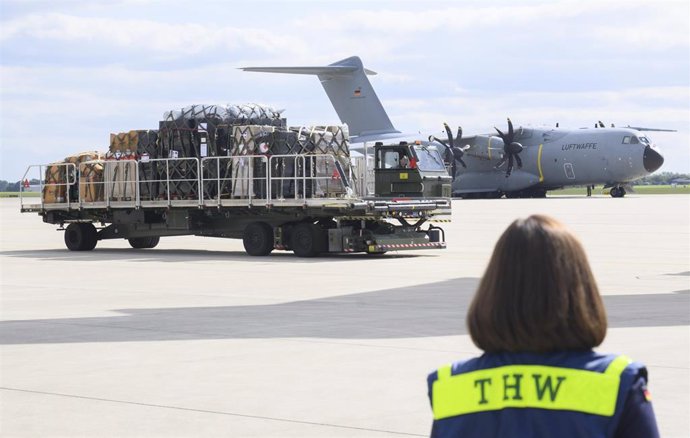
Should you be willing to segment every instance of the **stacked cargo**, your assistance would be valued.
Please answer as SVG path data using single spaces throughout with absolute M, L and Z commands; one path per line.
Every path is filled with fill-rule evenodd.
M 42 201 L 45 203 L 61 203 L 66 202 L 67 184 L 67 167 L 65 167 L 64 162 L 57 162 L 47 165 L 45 172 L 45 176 L 44 185 L 42 191 Z
M 198 199 L 200 195 L 199 170 L 206 184 L 203 188 L 204 198 L 267 198 L 266 178 L 270 172 L 274 179 L 271 189 L 273 198 L 289 198 L 298 194 L 306 197 L 335 195 L 343 193 L 350 170 L 348 134 L 346 126 L 288 127 L 280 112 L 266 106 L 248 104 L 244 105 L 193 105 L 165 113 L 157 130 L 134 130 L 110 135 L 110 147 L 104 157 L 97 153 L 80 154 L 49 166 L 46 171 L 46 185 L 43 195 L 45 202 L 66 202 L 67 194 L 72 201 L 81 196 L 80 202 L 130 201 L 139 196 L 140 200 L 173 199 Z M 82 177 L 78 184 L 70 185 L 75 182 L 64 163 L 74 163 Z
M 277 128 L 269 126 L 252 125 L 233 127 L 233 144 L 231 149 L 233 174 L 232 197 L 263 196 L 264 185 L 262 180 L 266 175 L 266 161 L 259 158 L 241 158 L 247 155 L 262 155 L 273 158 L 270 161 L 272 180 L 271 194 L 273 198 L 290 198 L 296 194 L 311 196 L 328 196 L 342 194 L 347 186 L 347 179 L 350 174 L 349 145 L 347 126 L 328 126 Z
M 311 169 L 311 175 L 315 180 L 314 188 L 316 196 L 337 196 L 342 194 L 348 185 L 348 177 L 351 173 L 349 147 L 349 135 L 346 126 L 317 126 L 309 128 L 304 153 L 329 156 L 314 159 Z M 328 159 L 333 156 L 333 160 Z
M 195 105 L 164 113 L 164 120 L 159 123 L 160 141 L 159 147 L 162 155 L 169 158 L 184 159 L 202 159 L 206 157 L 222 157 L 232 155 L 233 141 L 233 128 L 238 125 L 264 125 L 274 127 L 284 127 L 286 122 L 279 112 L 269 107 L 255 104 L 245 105 Z M 170 170 L 171 190 L 178 197 L 198 197 L 198 189 L 193 182 L 197 179 L 195 161 L 182 160 L 175 163 Z M 218 166 L 209 165 L 203 169 L 205 178 L 228 178 L 227 165 L 221 171 Z M 216 197 L 218 188 L 216 184 L 209 184 L 204 188 L 205 198 Z
M 103 159 L 103 155 L 95 150 L 76 154 L 66 157 L 63 161 L 50 164 L 46 167 L 44 186 L 42 192 L 43 203 L 59 203 L 80 201 L 85 202 L 94 202 L 102 199 L 103 165 L 97 161 Z
M 136 194 L 136 174 L 138 166 L 140 185 L 139 189 L 141 198 L 146 200 L 154 199 L 158 196 L 160 180 L 157 163 L 151 163 L 150 159 L 160 158 L 160 153 L 158 143 L 158 130 L 132 130 L 131 131 L 115 134 L 111 134 L 109 151 L 107 155 L 106 172 L 110 183 L 107 189 L 107 195 L 112 200 L 131 200 Z M 140 160 L 138 165 L 135 160 Z

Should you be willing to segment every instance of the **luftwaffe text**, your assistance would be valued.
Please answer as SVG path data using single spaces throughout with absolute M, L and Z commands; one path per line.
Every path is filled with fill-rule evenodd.
M 561 147 L 563 151 L 574 150 L 582 150 L 593 149 L 591 150 L 597 149 L 597 143 L 581 143 L 577 144 L 565 144 Z

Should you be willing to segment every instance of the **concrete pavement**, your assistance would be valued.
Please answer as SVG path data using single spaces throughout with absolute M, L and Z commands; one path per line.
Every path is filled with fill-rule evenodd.
M 0 199 L 2 291 L 0 297 L 0 435 L 9 436 L 426 436 L 430 430 L 431 416 L 426 395 L 426 374 L 440 364 L 478 354 L 463 326 L 466 309 L 498 236 L 513 219 L 535 213 L 551 214 L 568 224 L 582 239 L 605 298 L 611 328 L 601 351 L 624 353 L 647 364 L 655 408 L 663 437 L 687 437 L 690 433 L 690 207 L 690 196 L 628 196 L 620 200 L 606 197 L 454 201 L 453 223 L 445 224 L 449 250 L 391 253 L 384 256 L 336 255 L 315 259 L 300 259 L 280 251 L 266 258 L 245 257 L 241 241 L 192 237 L 163 238 L 155 250 L 132 250 L 125 241 L 102 241 L 92 253 L 67 252 L 60 233 L 34 215 L 20 215 L 17 199 Z

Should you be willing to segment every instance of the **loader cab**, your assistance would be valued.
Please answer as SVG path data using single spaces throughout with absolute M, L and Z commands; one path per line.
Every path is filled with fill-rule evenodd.
M 377 197 L 450 197 L 451 187 L 451 178 L 448 174 L 441 155 L 436 148 L 421 144 L 421 142 L 409 143 L 404 141 L 397 144 L 385 145 L 379 141 L 375 145 L 375 192 Z

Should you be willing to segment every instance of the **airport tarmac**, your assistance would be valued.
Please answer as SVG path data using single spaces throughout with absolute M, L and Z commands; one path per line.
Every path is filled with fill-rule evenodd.
M 663 437 L 690 437 L 690 195 L 632 196 L 619 200 L 603 196 L 500 200 L 453 201 L 453 222 L 445 225 L 448 250 L 392 253 L 377 257 L 353 254 L 303 260 L 283 251 L 261 259 L 244 255 L 241 241 L 194 237 L 163 238 L 155 250 L 132 250 L 125 241 L 101 241 L 94 252 L 76 253 L 65 250 L 62 234 L 33 214 L 20 215 L 18 199 L 0 199 L 0 261 L 1 265 L 0 328 L 0 436 L 236 436 L 241 437 L 428 436 L 432 419 L 426 393 L 426 374 L 441 364 L 478 354 L 464 327 L 465 312 L 497 238 L 513 219 L 535 213 L 551 214 L 566 223 L 583 241 L 606 302 L 610 330 L 600 351 L 625 354 L 648 365 L 654 406 Z

